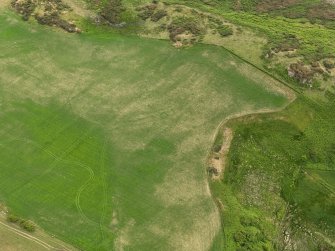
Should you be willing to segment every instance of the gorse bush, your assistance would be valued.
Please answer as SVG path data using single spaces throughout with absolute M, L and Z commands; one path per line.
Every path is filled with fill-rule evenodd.
M 36 5 L 32 0 L 20 1 L 16 0 L 12 0 L 11 5 L 18 13 L 21 13 L 23 20 L 27 21 L 31 15 L 34 11 L 36 7 Z
M 170 39 L 173 41 L 177 41 L 176 37 L 181 34 L 187 32 L 191 33 L 195 36 L 200 36 L 204 34 L 205 33 L 205 29 L 204 28 L 199 21 L 195 17 L 187 16 L 182 16 L 174 19 L 168 26 L 168 30 L 170 34 Z
M 65 10 L 70 10 L 70 7 L 65 4 L 60 0 L 46 0 L 42 1 L 32 0 L 13 0 L 11 4 L 14 9 L 20 14 L 22 15 L 23 20 L 27 21 L 32 15 L 37 21 L 39 23 L 43 25 L 56 26 L 61 28 L 66 31 L 71 33 L 76 32 L 80 32 L 80 30 L 72 23 L 66 20 L 61 17 L 61 13 Z
M 167 11 L 165 10 L 158 10 L 158 11 L 154 13 L 151 17 L 151 20 L 155 22 L 159 21 L 161 19 L 166 16 L 167 16 Z
M 233 35 L 233 30 L 230 26 L 226 25 L 221 25 L 217 27 L 217 30 L 219 34 L 223 37 L 224 37 L 228 36 Z
M 118 24 L 122 22 L 122 14 L 126 9 L 123 5 L 121 0 L 109 0 L 108 2 L 101 7 L 101 11 L 99 13 L 105 20 L 111 24 Z

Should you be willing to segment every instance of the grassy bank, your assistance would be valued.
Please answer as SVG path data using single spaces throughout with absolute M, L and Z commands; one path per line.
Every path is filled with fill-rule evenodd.
M 332 250 L 334 243 L 335 232 L 334 225 L 334 190 L 335 160 L 334 144 L 335 140 L 333 116 L 332 115 L 333 105 L 317 106 L 301 97 L 281 113 L 244 117 L 231 122 L 227 126 L 234 128 L 234 137 L 230 151 L 229 158 L 223 181 L 211 183 L 214 196 L 222 202 L 224 206 L 221 210 L 225 236 L 224 241 L 226 250 L 233 250 L 241 248 L 276 250 L 285 248 L 303 250 Z

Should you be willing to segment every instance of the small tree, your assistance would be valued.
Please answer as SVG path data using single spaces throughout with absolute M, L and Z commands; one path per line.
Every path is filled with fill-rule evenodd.
M 9 222 L 18 224 L 21 228 L 29 232 L 34 232 L 36 230 L 36 226 L 32 221 L 23 219 L 13 214 L 9 213 L 7 215 L 7 219 Z
M 12 214 L 8 213 L 10 214 L 7 214 L 7 220 L 12 223 L 16 223 L 20 220 L 19 217 L 15 216 L 17 215 Z
M 36 226 L 35 225 L 32 221 L 26 220 L 21 220 L 20 223 L 20 227 L 29 232 L 34 232 L 36 230 Z

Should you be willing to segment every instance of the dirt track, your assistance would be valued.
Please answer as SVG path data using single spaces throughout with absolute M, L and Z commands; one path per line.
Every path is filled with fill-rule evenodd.
M 4 227 L 10 231 L 22 237 L 32 241 L 42 246 L 47 250 L 56 250 L 56 248 L 41 240 L 33 236 L 15 228 L 6 224 L 2 222 L 0 222 L 0 224 L 3 228 Z

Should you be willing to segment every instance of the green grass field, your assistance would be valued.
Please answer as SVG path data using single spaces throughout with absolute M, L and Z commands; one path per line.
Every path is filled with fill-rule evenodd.
M 15 214 L 32 220 L 47 232 L 83 250 L 204 250 L 210 248 L 214 239 L 218 240 L 222 237 L 219 215 L 208 188 L 205 162 L 215 131 L 222 120 L 230 115 L 267 109 L 278 109 L 288 103 L 286 92 L 272 79 L 246 64 L 219 47 L 199 45 L 187 49 L 177 50 L 166 41 L 153 40 L 96 31 L 81 35 L 71 35 L 34 24 L 26 23 L 10 12 L 4 11 L 0 13 L 0 71 L 0 148 L 0 200 Z

